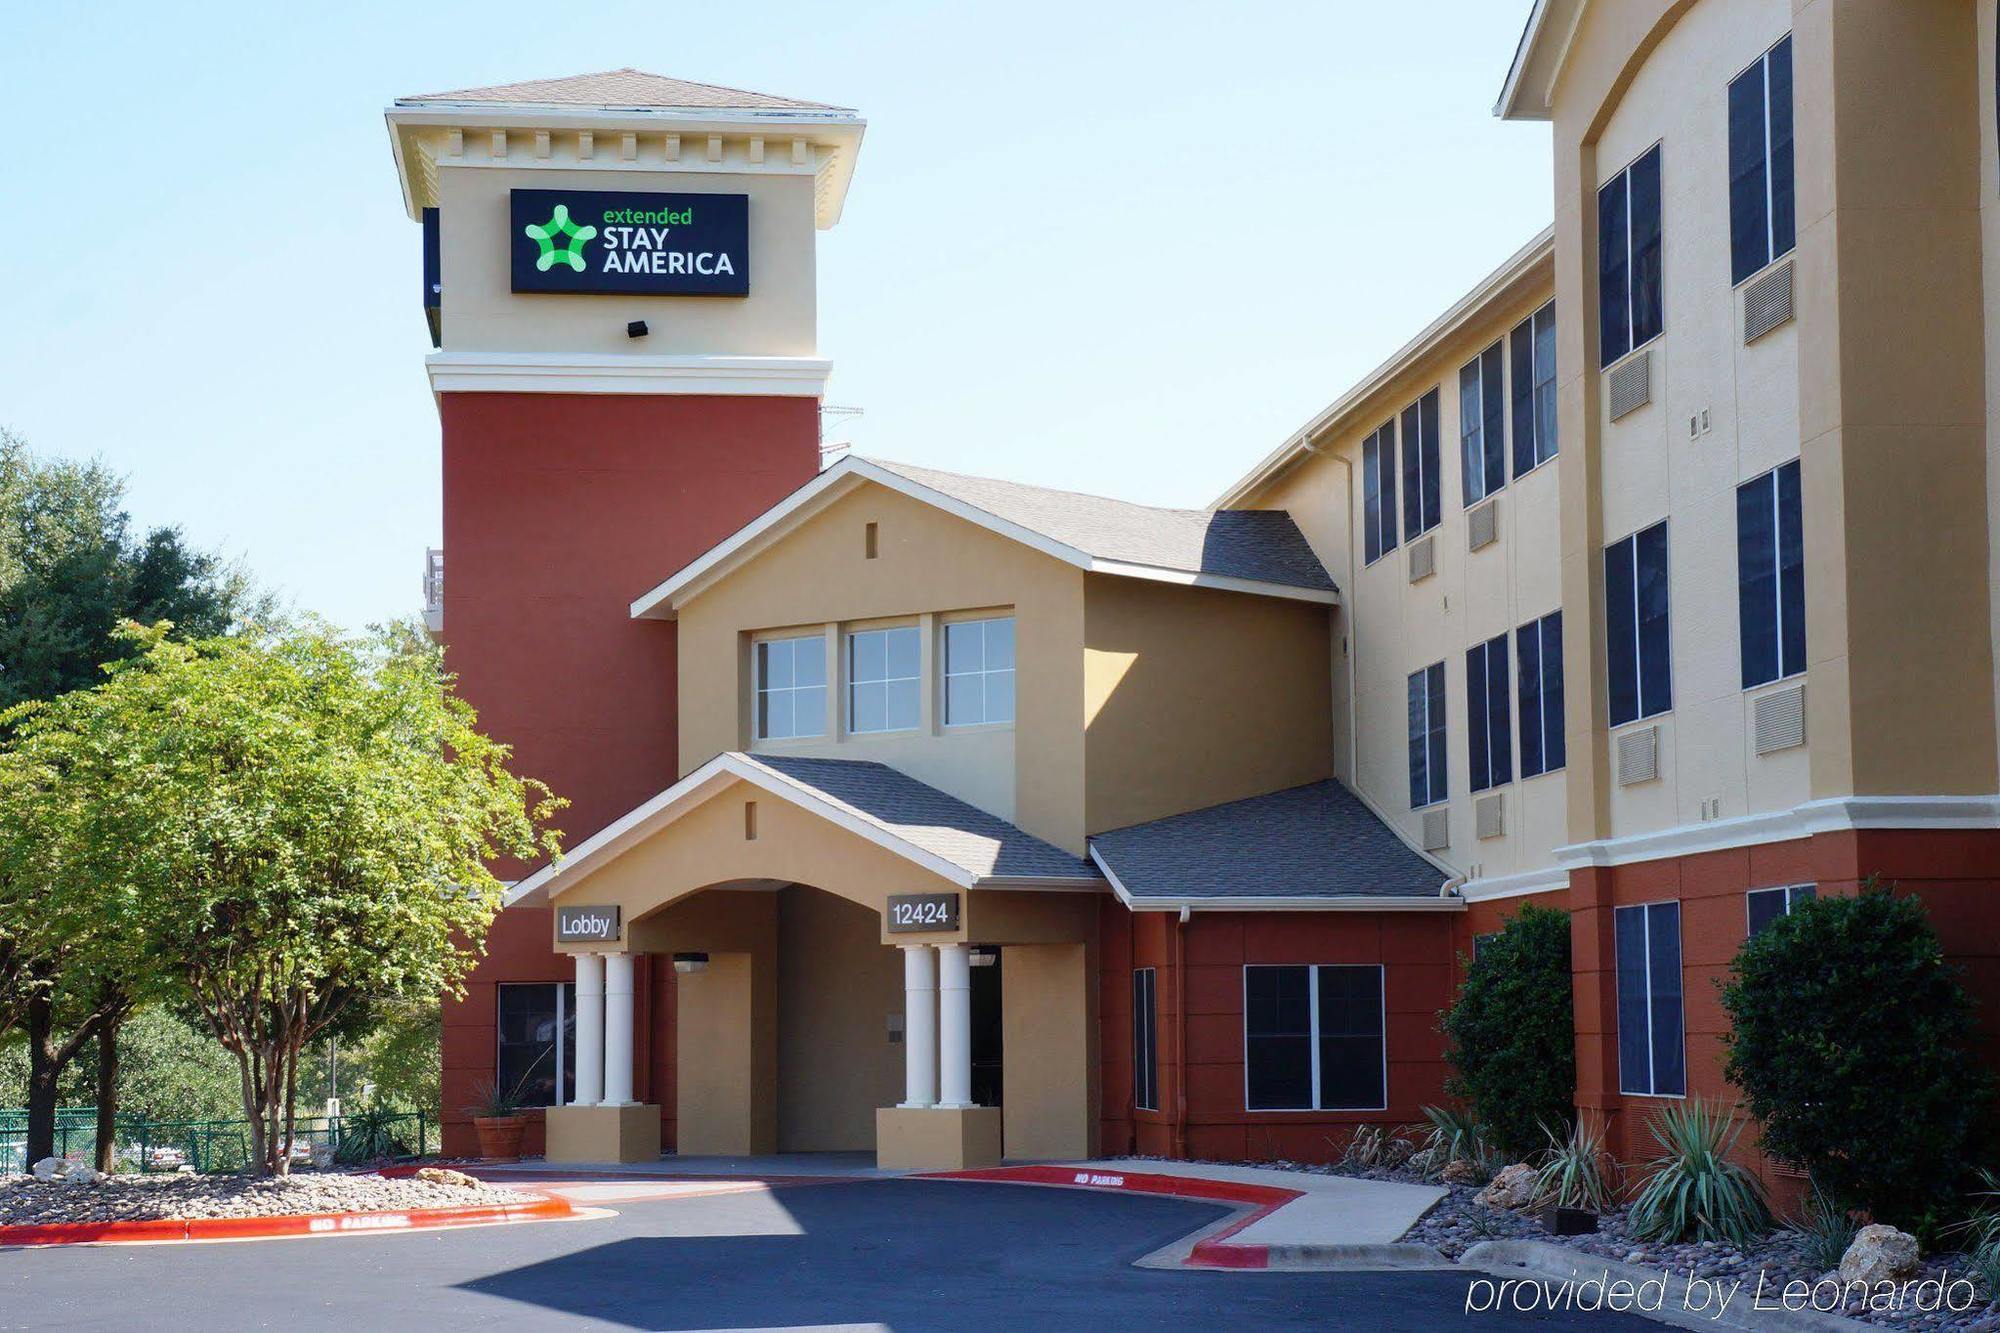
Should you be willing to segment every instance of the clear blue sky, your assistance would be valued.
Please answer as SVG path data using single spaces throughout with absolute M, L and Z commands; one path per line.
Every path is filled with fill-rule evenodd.
M 48 453 L 100 457 L 128 476 L 135 519 L 181 524 L 197 542 L 238 556 L 295 605 L 352 626 L 418 609 L 421 550 L 440 538 L 437 419 L 424 379 L 418 229 L 402 215 L 381 110 L 398 95 L 625 66 L 857 107 L 870 123 L 842 224 L 820 237 L 820 347 L 836 366 L 827 401 L 866 410 L 849 434 L 862 453 L 1172 505 L 1202 505 L 1546 224 L 1552 206 L 1547 127 L 1498 123 L 1490 114 L 1529 0 L 1198 4 L 1082 3 L 443 4 L 11 5 L 0 19 L 0 98 L 13 130 L 0 157 L 0 207 L 12 237 L 0 251 L 0 420 Z

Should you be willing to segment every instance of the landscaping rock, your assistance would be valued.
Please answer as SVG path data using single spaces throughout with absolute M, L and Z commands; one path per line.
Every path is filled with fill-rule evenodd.
M 447 1168 L 437 1168 L 425 1167 L 414 1172 L 413 1178 L 419 1181 L 461 1188 L 478 1189 L 482 1186 L 481 1182 L 465 1173 Z
M 1532 1168 L 1521 1162 L 1503 1168 L 1476 1197 L 1476 1202 L 1489 1207 L 1512 1210 L 1526 1209 L 1535 1201 L 1538 1192 L 1536 1174 Z
M 1420 1176 L 1427 1176 L 1434 1168 L 1437 1154 L 1435 1149 L 1425 1148 L 1413 1152 L 1403 1164 L 1404 1168 Z
M 1477 1165 L 1468 1159 L 1461 1158 L 1447 1162 L 1440 1173 L 1443 1180 L 1452 1184 L 1475 1184 L 1480 1180 L 1482 1174 Z
M 60 1178 L 38 1179 L 16 1176 L 0 1182 L 0 1225 L 93 1221 L 259 1217 L 328 1213 L 398 1211 L 428 1208 L 449 1208 L 521 1202 L 520 1193 L 461 1176 L 467 1185 L 420 1179 L 386 1179 L 378 1175 L 305 1174 L 283 1178 L 260 1178 L 242 1175 L 130 1174 L 103 1176 L 89 1172 L 95 1179 L 68 1184 Z M 89 1168 L 76 1168 L 79 1177 Z
M 47 1183 L 57 1180 L 67 1168 L 67 1164 L 63 1159 L 51 1156 L 36 1161 L 31 1168 L 31 1173 L 36 1181 Z
M 1841 1283 L 1860 1282 L 1871 1285 L 1884 1280 L 1896 1280 L 1913 1274 L 1917 1269 L 1920 1255 L 1918 1243 L 1914 1237 L 1885 1224 L 1872 1224 L 1861 1228 L 1843 1256 L 1837 1271 Z

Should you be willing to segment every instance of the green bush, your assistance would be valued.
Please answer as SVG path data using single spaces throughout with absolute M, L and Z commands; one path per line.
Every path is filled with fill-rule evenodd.
M 1763 1149 L 1773 1157 L 1804 1167 L 1833 1204 L 1912 1230 L 1957 1201 L 1987 1132 L 1991 1083 L 1967 1052 L 1974 1010 L 1917 899 L 1890 895 L 1871 881 L 1860 896 L 1804 901 L 1745 943 L 1722 997 L 1731 1019 L 1726 1076 L 1743 1090 L 1746 1108 L 1761 1124 Z
M 1549 1145 L 1536 1173 L 1536 1190 L 1539 1201 L 1561 1207 L 1585 1208 L 1601 1212 L 1610 1209 L 1616 1192 L 1616 1167 L 1605 1147 L 1605 1128 L 1579 1117 L 1565 1138 L 1552 1129 L 1545 1130 Z
M 1494 1146 L 1514 1160 L 1525 1158 L 1543 1146 L 1548 1128 L 1566 1129 L 1572 1117 L 1574 1066 L 1569 917 L 1563 911 L 1530 905 L 1511 918 L 1502 932 L 1486 939 L 1469 964 L 1460 994 L 1441 1022 L 1453 1046 L 1447 1091 L 1471 1105 Z
M 1791 1228 L 1800 1238 L 1803 1257 L 1814 1271 L 1825 1272 L 1837 1268 L 1859 1230 L 1859 1224 L 1850 1211 L 1833 1202 L 1815 1186 L 1808 1193 L 1802 1204 L 1800 1215 Z
M 1649 1130 L 1662 1151 L 1654 1160 L 1628 1214 L 1628 1226 L 1638 1239 L 1658 1242 L 1717 1241 L 1743 1245 L 1770 1231 L 1771 1217 L 1758 1179 L 1747 1170 L 1728 1159 L 1741 1133 L 1726 1113 L 1698 1097 L 1679 1105 L 1665 1103 L 1649 1123 Z

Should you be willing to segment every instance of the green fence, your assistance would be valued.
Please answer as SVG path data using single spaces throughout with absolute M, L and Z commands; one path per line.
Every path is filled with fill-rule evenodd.
M 239 1171 L 250 1163 L 252 1139 L 248 1120 L 147 1120 L 120 1116 L 115 1119 L 116 1170 L 134 1172 L 176 1172 L 186 1167 L 201 1173 Z M 301 1117 L 295 1125 L 291 1155 L 293 1170 L 332 1169 L 383 1159 L 428 1156 L 431 1118 L 421 1111 L 395 1115 L 363 1113 L 342 1117 Z M 94 1156 L 96 1136 L 95 1108 L 59 1108 L 56 1115 L 55 1150 L 56 1156 L 89 1162 Z M 27 1111 L 0 1108 L 0 1173 L 26 1170 Z

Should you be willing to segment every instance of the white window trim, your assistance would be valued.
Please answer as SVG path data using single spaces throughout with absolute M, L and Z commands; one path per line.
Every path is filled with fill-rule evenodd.
M 923 729 L 924 667 L 922 649 L 922 627 L 916 623 L 881 624 L 846 628 L 843 632 L 840 655 L 841 676 L 842 732 L 848 736 L 876 736 L 920 733 Z M 853 675 L 853 643 L 858 634 L 885 633 L 906 629 L 915 633 L 919 640 L 919 659 L 915 676 L 885 676 L 879 680 L 857 681 Z M 919 704 L 918 721 L 907 727 L 860 728 L 854 725 L 853 692 L 857 685 L 889 684 L 911 681 L 917 685 Z M 886 647 L 884 671 L 888 670 Z
M 1247 963 L 1242 965 L 1241 987 L 1243 1056 L 1243 1102 L 1247 1114 L 1287 1114 L 1310 1113 L 1345 1114 L 1388 1110 L 1389 1100 L 1387 1046 L 1386 969 L 1384 963 L 1305 964 Z M 1303 966 L 1308 972 L 1310 1078 L 1313 1104 L 1308 1106 L 1251 1108 L 1249 1091 L 1248 972 L 1253 968 L 1278 968 Z M 1327 1107 L 1319 1105 L 1321 1085 L 1320 1029 L 1318 972 L 1321 967 L 1373 967 L 1378 975 L 1378 1003 L 1383 1099 L 1381 1104 L 1369 1107 Z
M 1003 621 L 1014 623 L 1018 618 L 1010 612 L 1004 615 L 981 615 L 941 621 L 938 627 L 938 649 L 935 657 L 942 663 L 939 673 L 938 713 L 944 729 L 954 732 L 1013 730 L 1018 716 L 1018 626 L 1016 626 L 1016 666 L 997 670 L 984 668 L 984 633 L 982 629 L 982 669 L 975 671 L 952 672 L 949 645 L 950 631 L 952 627 L 975 624 L 983 626 Z M 1003 673 L 1014 677 L 1017 689 L 1015 703 L 1015 718 L 1002 721 L 953 722 L 950 717 L 950 681 L 956 677 L 997 675 Z
M 1639 910 L 1644 931 L 1646 994 L 1647 1075 L 1649 1084 L 1654 1082 L 1657 1064 L 1652 1011 L 1651 907 L 1672 903 L 1677 908 L 1677 924 L 1685 910 L 1680 899 L 1665 899 L 1636 904 L 1618 904 L 1614 907 L 1613 928 L 1614 956 L 1613 960 L 1614 1014 L 1620 1009 L 1617 991 L 1618 972 L 1616 912 L 1627 910 Z M 1682 941 L 1677 941 L 1677 950 L 1681 955 L 1682 986 L 1680 1023 L 1683 1090 L 1679 1093 L 1664 1093 L 1656 1091 L 1633 1091 L 1625 1088 L 1622 1055 L 1619 1062 L 1619 1096 L 1649 1097 L 1664 1100 L 1684 1100 L 1688 1097 L 1686 1052 L 1687 1014 L 1685 977 L 1686 963 Z
M 768 736 L 762 733 L 760 716 L 762 696 L 769 692 L 763 682 L 762 646 L 770 644 L 812 641 L 818 643 L 823 659 L 825 648 L 825 631 L 818 630 L 806 634 L 778 633 L 753 636 L 751 650 L 752 700 L 751 733 L 753 740 L 760 744 L 782 745 L 793 742 L 807 742 L 827 739 L 831 733 L 831 682 L 824 679 L 818 687 L 823 693 L 822 728 L 814 733 L 796 733 L 785 736 Z M 794 694 L 813 687 L 775 687 L 779 691 Z

